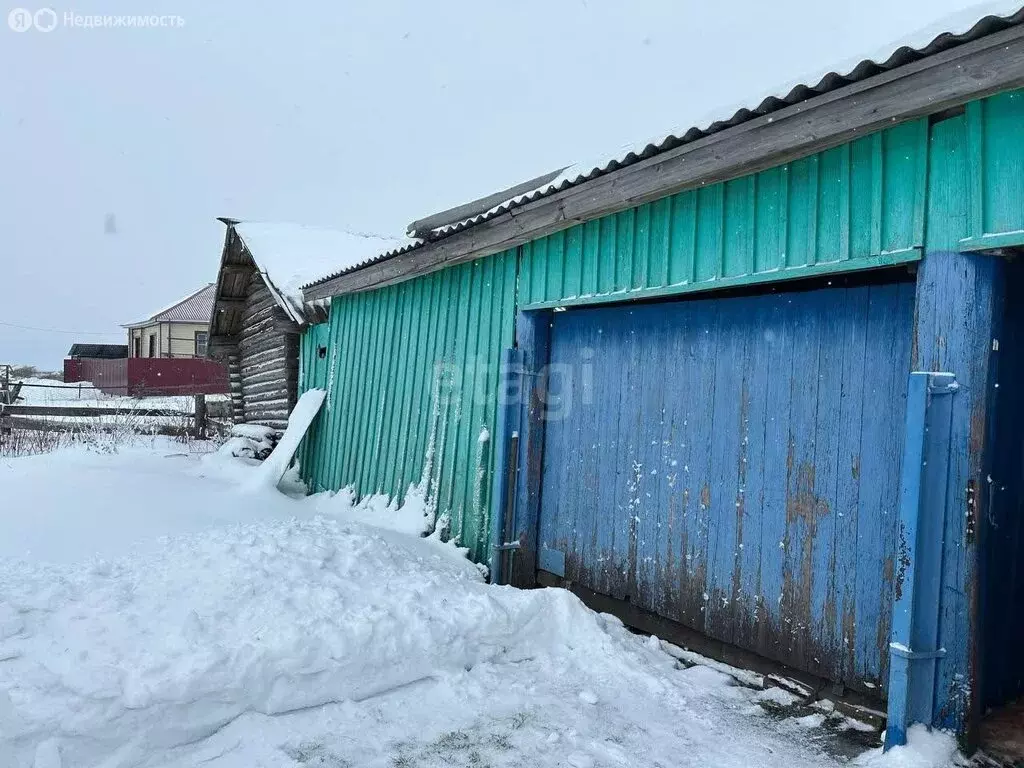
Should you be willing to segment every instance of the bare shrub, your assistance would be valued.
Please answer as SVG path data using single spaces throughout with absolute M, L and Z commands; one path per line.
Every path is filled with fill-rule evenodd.
M 10 458 L 48 453 L 73 444 L 74 440 L 73 434 L 67 431 L 52 429 L 26 429 L 15 427 L 5 428 L 0 424 L 0 457 Z
M 193 416 L 186 414 L 154 416 L 146 414 L 145 401 L 138 402 L 116 414 L 86 419 L 70 417 L 40 417 L 36 418 L 12 417 L 0 426 L 0 457 L 8 458 L 48 453 L 63 448 L 76 445 L 97 453 L 112 454 L 126 447 L 151 446 L 157 436 L 169 436 L 188 453 L 205 453 L 216 449 L 226 436 L 227 428 L 221 424 L 209 423 L 207 432 L 212 439 L 197 440 L 194 434 Z

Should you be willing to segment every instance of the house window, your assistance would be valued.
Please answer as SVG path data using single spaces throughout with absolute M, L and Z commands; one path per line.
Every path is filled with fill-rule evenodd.
M 137 336 L 133 338 L 133 357 L 137 358 L 141 357 L 141 336 Z
M 195 334 L 195 357 L 204 357 L 207 355 L 208 341 L 208 332 L 202 331 L 197 331 Z
M 153 358 L 157 357 L 156 350 L 156 334 L 151 334 L 148 338 L 148 357 Z

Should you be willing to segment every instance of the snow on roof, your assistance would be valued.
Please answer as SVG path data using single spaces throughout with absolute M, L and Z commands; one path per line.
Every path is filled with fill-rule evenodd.
M 710 104 L 683 100 L 691 109 L 680 116 L 679 127 L 646 140 L 622 146 L 617 152 L 607 152 L 569 166 L 550 180 L 527 192 L 518 194 L 474 216 L 437 227 L 426 240 L 407 240 L 402 247 L 383 252 L 369 262 L 400 256 L 425 244 L 487 220 L 516 207 L 574 186 L 638 161 L 751 119 L 934 54 L 960 43 L 975 39 L 1024 20 L 1023 0 L 987 0 L 939 18 L 919 29 L 909 33 L 886 26 L 880 17 L 878 28 L 879 41 L 891 41 L 878 45 L 869 58 L 847 59 L 827 67 L 816 67 L 805 75 L 773 87 L 767 82 L 752 86 L 752 95 L 728 105 L 709 110 Z M 315 282 L 320 283 L 366 264 L 359 264 L 346 268 L 336 265 L 333 271 Z M 751 82 L 757 84 L 758 71 L 751 71 Z
M 270 290 L 276 293 L 279 302 L 296 322 L 303 323 L 303 309 L 302 286 L 330 272 L 351 268 L 386 251 L 401 247 L 409 241 L 403 239 L 288 223 L 240 222 L 233 225 L 264 277 Z
M 215 284 L 210 283 L 158 312 L 144 320 L 127 324 L 123 326 L 128 328 L 141 326 L 156 322 L 181 322 L 204 323 L 208 322 L 212 314 L 213 303 L 215 295 Z

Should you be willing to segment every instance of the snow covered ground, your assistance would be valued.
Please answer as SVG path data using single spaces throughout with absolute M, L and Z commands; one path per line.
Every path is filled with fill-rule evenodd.
M 352 508 L 350 495 L 299 498 L 252 485 L 250 464 L 226 456 L 182 454 L 180 444 L 158 439 L 104 455 L 76 449 L 0 463 L 0 766 L 46 768 L 372 766 L 393 768 L 535 766 L 831 766 L 848 761 L 834 749 L 842 722 L 823 713 L 779 714 L 772 705 L 793 703 L 783 691 L 754 691 L 708 665 L 685 667 L 656 639 L 634 636 L 611 617 L 595 614 L 564 590 L 521 591 L 485 584 L 478 569 L 447 544 L 378 526 L 396 518 L 406 530 L 422 510 L 402 511 L 377 502 Z M 883 756 L 869 751 L 854 763 L 869 766 L 940 766 L 953 759 L 952 738 L 914 730 L 912 747 Z

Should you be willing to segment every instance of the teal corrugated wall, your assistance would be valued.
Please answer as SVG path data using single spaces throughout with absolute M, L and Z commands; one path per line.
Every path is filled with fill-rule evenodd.
M 927 120 L 918 120 L 764 172 L 682 193 L 564 230 L 523 246 L 521 303 L 527 307 L 567 304 L 657 296 L 889 265 L 919 259 L 923 245 L 927 171 Z
M 1024 142 L 1021 137 L 1024 130 L 1024 89 L 969 103 L 966 108 L 967 194 L 967 211 L 965 236 L 959 243 L 960 250 L 974 250 L 1024 244 Z
M 328 397 L 314 433 L 307 440 L 303 476 L 315 491 L 353 486 L 359 495 L 382 493 L 401 499 L 411 484 L 426 483 L 427 495 L 440 515 L 450 515 L 452 535 L 478 559 L 485 557 L 498 368 L 501 350 L 513 343 L 517 255 L 510 251 L 375 291 L 336 297 L 331 304 L 326 382 Z M 304 382 L 312 381 L 316 365 L 304 357 Z
M 330 341 L 330 327 L 327 322 L 309 326 L 301 336 L 300 349 L 299 390 L 303 392 L 316 388 L 323 389 L 327 388 Z M 303 441 L 298 454 L 300 467 L 304 468 L 316 456 L 317 436 L 322 421 L 318 419 L 311 425 L 307 438 Z
M 335 298 L 328 326 L 312 326 L 302 347 L 303 388 L 322 381 L 331 394 L 303 449 L 303 475 L 316 491 L 353 485 L 360 494 L 380 492 L 402 497 L 409 485 L 426 477 L 437 511 L 451 515 L 453 532 L 478 560 L 484 558 L 493 450 L 491 442 L 478 440 L 484 427 L 493 433 L 495 391 L 501 350 L 513 342 L 516 309 L 660 296 L 890 265 L 920 259 L 925 240 L 929 169 L 954 154 L 965 170 L 957 204 L 930 206 L 943 211 L 942 222 L 927 221 L 929 247 L 965 248 L 984 235 L 986 244 L 1024 240 L 1024 146 L 1019 137 L 1024 118 L 1024 90 L 968 104 L 954 142 L 935 140 L 950 133 L 940 122 L 929 131 L 928 119 L 909 122 L 798 161 L 743 178 L 682 193 L 580 225 L 524 245 L 520 253 L 509 251 L 379 290 Z M 314 361 L 313 332 L 328 340 L 328 358 Z M 931 196 L 954 194 L 948 184 L 931 190 Z

